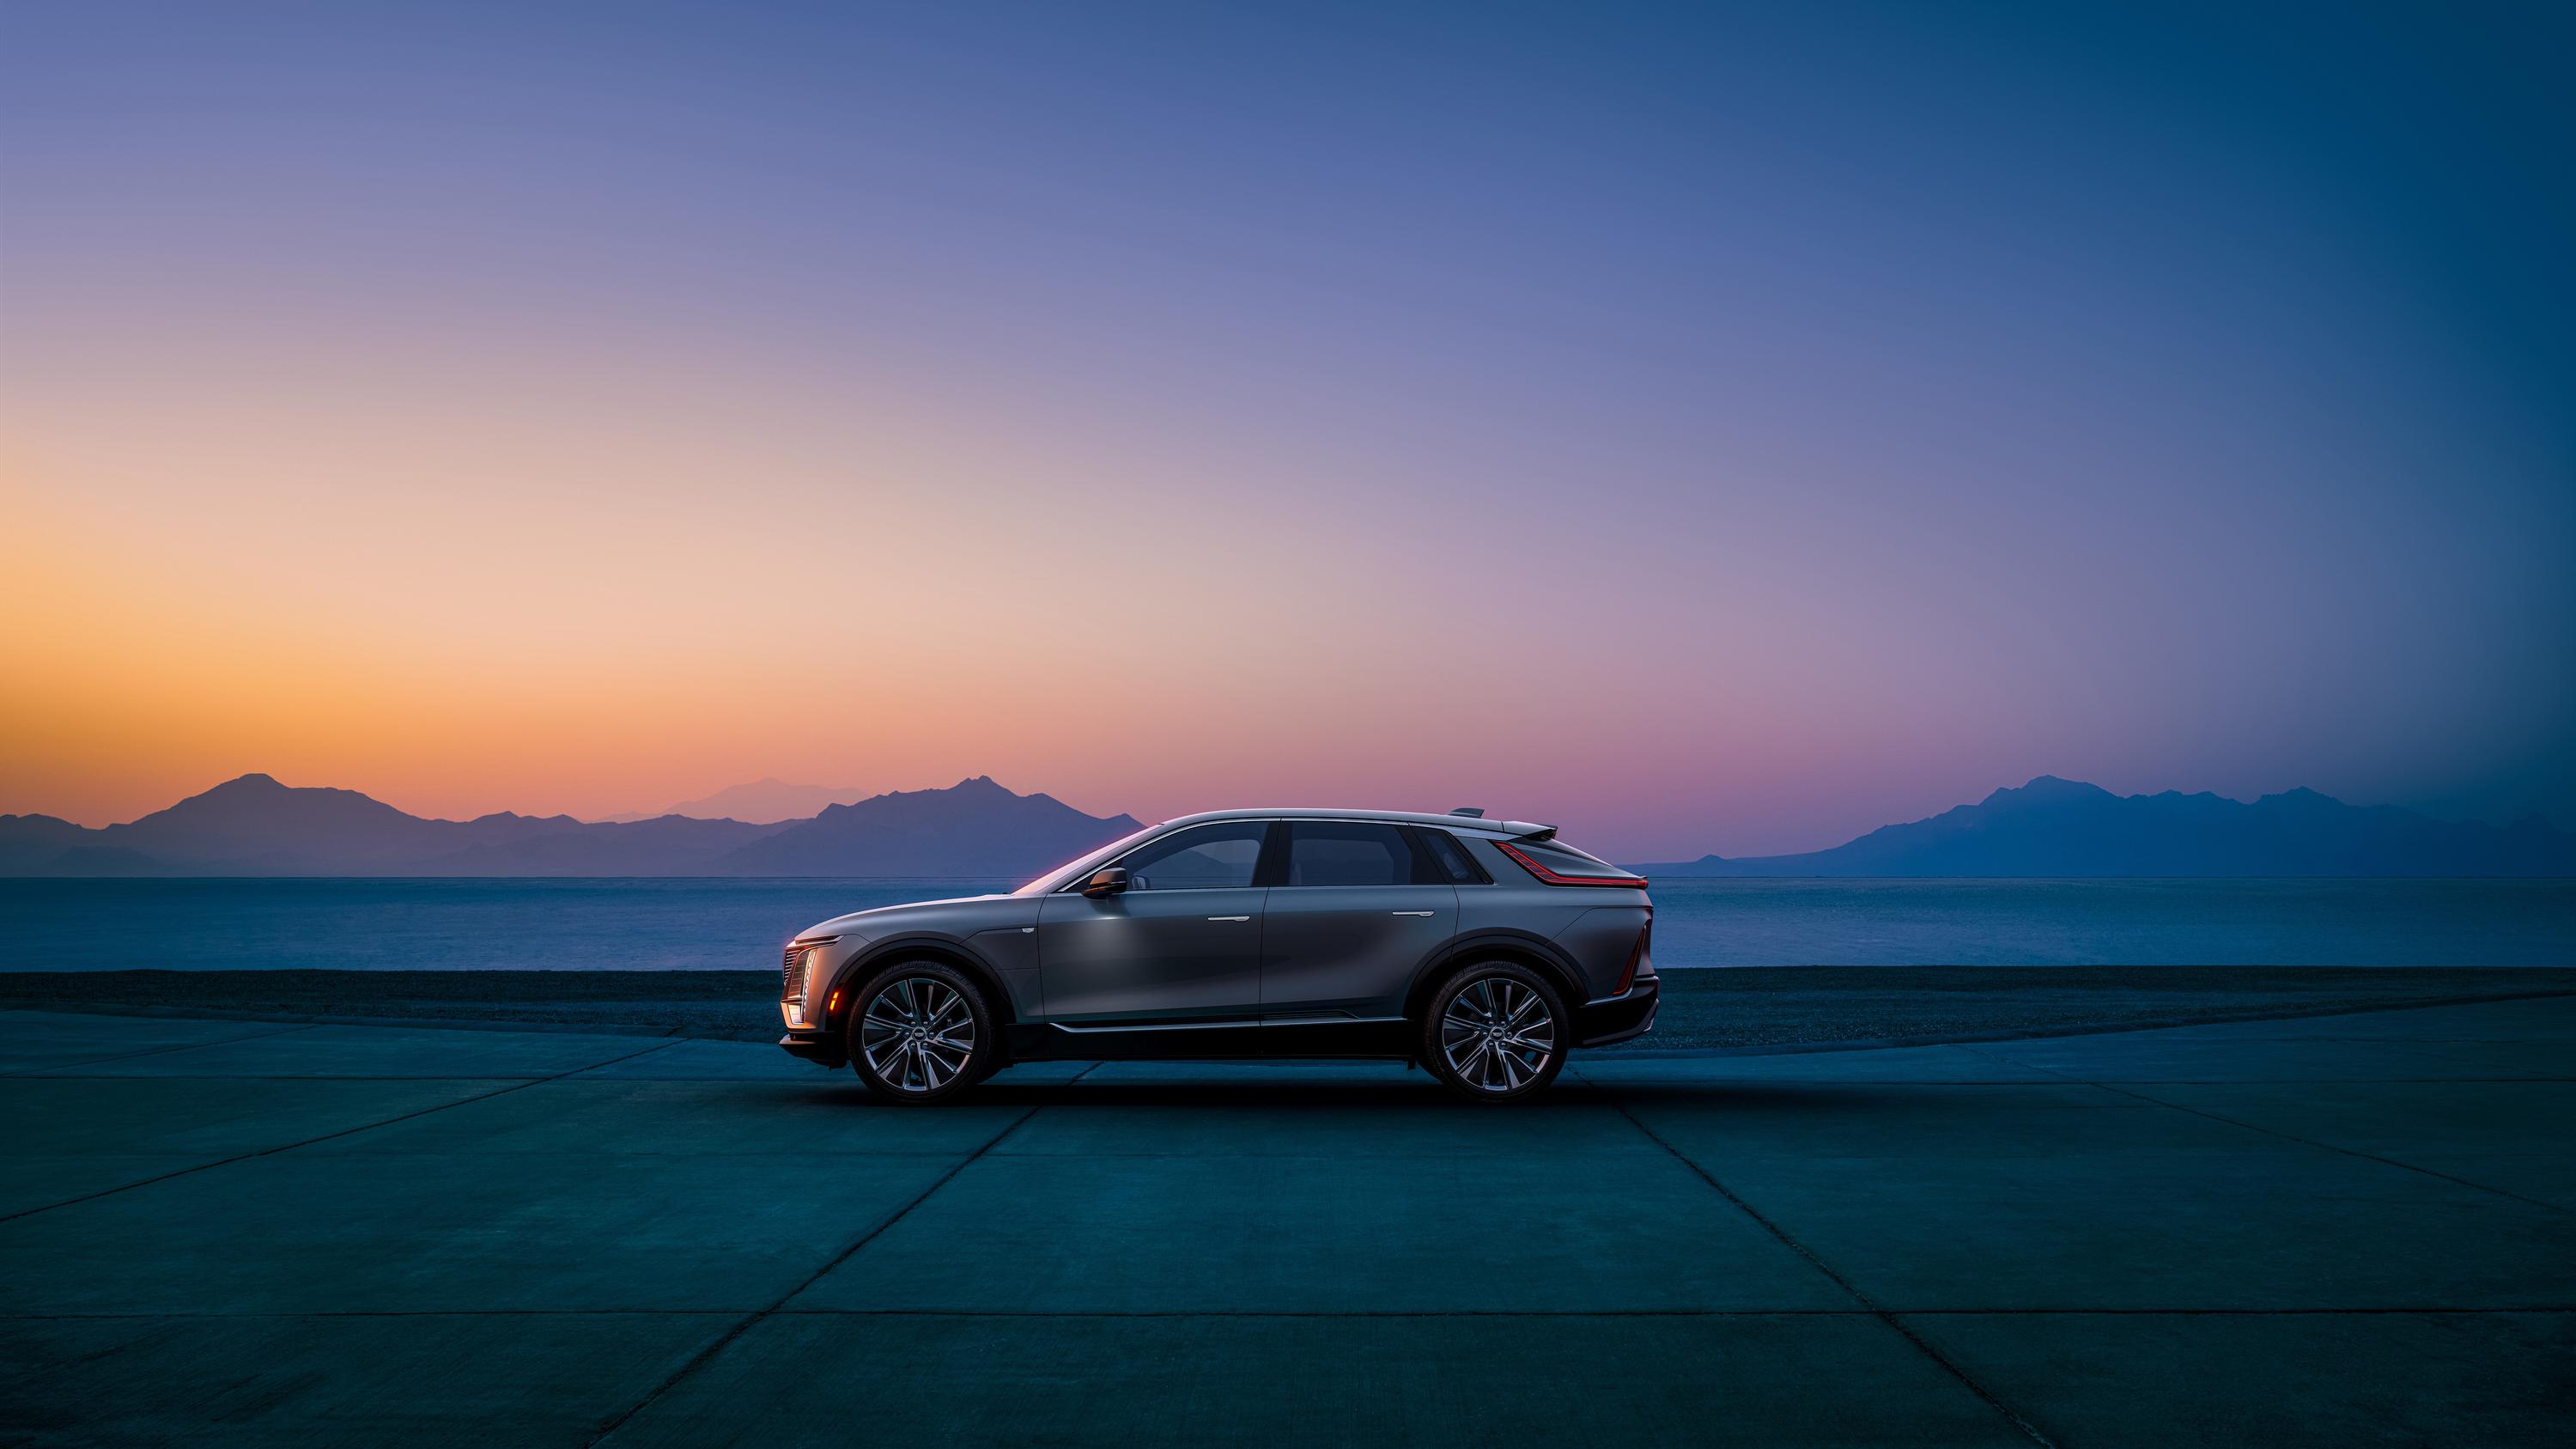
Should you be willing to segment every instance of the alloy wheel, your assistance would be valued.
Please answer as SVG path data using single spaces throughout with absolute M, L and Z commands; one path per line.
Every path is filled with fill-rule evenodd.
M 867 1005 L 860 1026 L 860 1048 L 873 1075 L 887 1086 L 903 1092 L 931 1093 L 954 1081 L 973 1059 L 977 1043 L 974 1013 L 962 994 L 946 983 L 931 977 L 903 977 L 887 984 Z
M 1540 1074 L 1556 1051 L 1556 1026 L 1545 1000 L 1532 988 L 1508 977 L 1492 976 L 1471 983 L 1451 1000 L 1441 1023 L 1441 1047 L 1455 1080 L 1474 1091 L 1501 1093 L 1515 1091 Z

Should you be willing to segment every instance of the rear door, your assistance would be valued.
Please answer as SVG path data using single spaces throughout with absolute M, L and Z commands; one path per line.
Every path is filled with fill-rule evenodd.
M 1253 884 L 1269 825 L 1268 821 L 1221 821 L 1183 829 L 1144 844 L 1117 862 L 1130 871 L 1130 889 L 1095 901 L 1069 889 L 1046 898 L 1038 928 L 1042 988 L 1048 1018 L 1071 1023 L 1121 1020 L 1254 1018 L 1260 1010 L 1260 949 L 1265 891 Z
M 1408 828 L 1387 822 L 1291 820 L 1267 905 L 1263 934 L 1262 1009 L 1265 1019 L 1344 1014 L 1365 1018 L 1398 1016 L 1417 969 L 1457 931 L 1458 894 L 1438 862 Z

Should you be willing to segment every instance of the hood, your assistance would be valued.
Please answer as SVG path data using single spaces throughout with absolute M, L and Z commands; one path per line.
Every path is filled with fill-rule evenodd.
M 1041 898 L 997 893 L 884 906 L 834 917 L 801 931 L 798 938 L 831 935 L 869 940 L 914 930 L 966 935 L 981 930 L 1036 924 Z

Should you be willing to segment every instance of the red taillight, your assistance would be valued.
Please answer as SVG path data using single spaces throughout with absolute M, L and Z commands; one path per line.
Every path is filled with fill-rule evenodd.
M 1646 878 L 1634 876 L 1604 876 L 1570 875 L 1558 872 L 1544 865 L 1508 841 L 1495 841 L 1496 846 L 1542 882 L 1553 885 L 1574 886 L 1601 886 L 1646 889 L 1649 883 Z
M 1632 986 L 1639 968 L 1649 953 L 1652 922 L 1652 908 L 1648 907 L 1646 917 L 1626 965 L 1617 983 L 1615 994 L 1625 995 Z

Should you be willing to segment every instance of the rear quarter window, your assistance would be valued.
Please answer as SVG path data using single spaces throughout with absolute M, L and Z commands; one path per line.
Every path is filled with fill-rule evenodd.
M 1420 826 L 1412 832 L 1421 849 L 1421 870 L 1416 883 L 1443 883 L 1457 885 L 1490 883 L 1490 879 L 1474 861 L 1460 841 L 1446 830 Z

